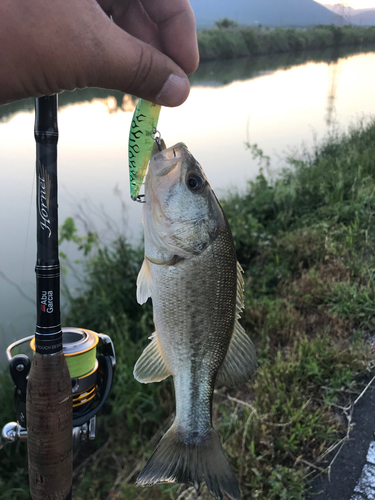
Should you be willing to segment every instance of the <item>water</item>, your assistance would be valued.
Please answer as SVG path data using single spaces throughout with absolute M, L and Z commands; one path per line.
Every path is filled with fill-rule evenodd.
M 248 180 L 254 179 L 260 167 L 245 147 L 245 142 L 255 143 L 270 157 L 272 169 L 279 169 L 286 155 L 311 147 L 338 123 L 343 129 L 367 115 L 375 113 L 373 83 L 375 79 L 375 51 L 344 56 L 330 53 L 292 55 L 204 64 L 191 80 L 193 85 L 189 99 L 179 108 L 162 110 L 158 126 L 168 146 L 183 140 L 202 165 L 213 188 L 220 197 L 230 189 L 243 190 Z M 118 93 L 91 89 L 60 95 L 59 128 L 59 195 L 60 223 L 69 215 L 99 231 L 102 240 L 108 242 L 121 232 L 131 241 L 138 244 L 142 234 L 141 205 L 130 201 L 127 159 L 127 140 L 134 104 L 131 98 Z M 33 101 L 27 100 L 0 108 L 0 344 L 0 352 L 11 340 L 32 334 L 34 326 L 34 270 L 36 250 L 35 235 L 34 169 L 35 151 L 33 132 Z M 67 284 L 71 290 L 79 285 L 79 275 L 69 270 Z M 63 249 L 73 260 L 80 257 L 73 245 L 65 245 Z

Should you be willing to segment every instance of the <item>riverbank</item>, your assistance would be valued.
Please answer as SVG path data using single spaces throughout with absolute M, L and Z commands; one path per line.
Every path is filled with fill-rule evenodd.
M 369 372 L 373 345 L 372 332 L 375 327 L 374 284 L 375 252 L 375 231 L 373 221 L 375 210 L 375 121 L 352 128 L 347 134 L 332 134 L 311 152 L 287 161 L 283 172 L 275 179 L 265 174 L 268 162 L 267 156 L 254 145 L 249 145 L 249 156 L 253 154 L 266 169 L 247 188 L 243 194 L 227 195 L 222 204 L 233 232 L 238 258 L 244 269 L 246 305 L 242 321 L 245 328 L 256 344 L 259 358 L 259 371 L 250 383 L 236 390 L 220 390 L 215 394 L 213 417 L 227 455 L 240 481 L 243 498 L 262 500 L 303 500 L 311 474 L 328 466 L 332 457 L 326 450 L 337 445 L 347 431 L 348 423 L 340 408 L 350 404 L 363 389 L 363 376 Z M 100 431 L 95 450 L 80 456 L 88 460 L 75 476 L 74 499 L 113 499 L 166 500 L 177 499 L 182 492 L 182 487 L 169 485 L 145 489 L 134 488 L 135 477 L 173 417 L 174 402 L 170 379 L 159 384 L 141 385 L 132 376 L 133 366 L 153 329 L 151 304 L 140 307 L 135 300 L 135 282 L 142 260 L 142 251 L 132 247 L 121 238 L 110 247 L 97 249 L 95 256 L 88 260 L 86 289 L 72 303 L 64 324 L 76 324 L 109 334 L 114 340 L 118 362 L 115 381 L 106 413 L 99 418 Z M 27 499 L 25 445 L 0 450 L 0 497 L 5 500 Z M 0 382 L 0 400 L 9 404 L 0 407 L 0 422 L 14 418 L 11 406 L 11 384 L 4 375 Z M 202 498 L 208 500 L 207 492 L 203 489 Z
M 309 50 L 323 50 L 329 48 L 337 48 L 345 46 L 364 46 L 375 43 L 375 27 L 360 27 L 348 26 L 340 27 L 332 25 L 322 25 L 306 29 L 274 28 L 276 29 L 241 27 L 217 28 L 206 30 L 198 31 L 198 43 L 201 62 L 218 59 L 226 59 L 292 52 L 299 52 Z

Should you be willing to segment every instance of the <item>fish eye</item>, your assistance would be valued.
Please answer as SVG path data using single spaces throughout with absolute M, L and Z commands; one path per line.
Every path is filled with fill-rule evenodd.
M 204 179 L 200 176 L 194 173 L 191 173 L 187 178 L 186 184 L 190 191 L 195 192 L 196 192 L 200 191 L 204 183 Z

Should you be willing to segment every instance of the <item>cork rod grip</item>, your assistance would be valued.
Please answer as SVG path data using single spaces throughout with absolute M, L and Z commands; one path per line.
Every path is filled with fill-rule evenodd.
M 30 492 L 33 500 L 66 500 L 70 494 L 72 483 L 72 466 L 73 462 L 72 441 L 72 426 L 73 412 L 71 381 L 66 361 L 62 351 L 53 355 L 42 355 L 35 352 L 30 372 L 27 389 L 26 407 L 27 419 L 29 476 Z

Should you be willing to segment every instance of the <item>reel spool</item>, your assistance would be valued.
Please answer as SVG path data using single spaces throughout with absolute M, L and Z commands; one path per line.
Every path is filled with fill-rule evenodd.
M 63 342 L 63 350 L 68 366 L 72 384 L 73 404 L 73 427 L 79 427 L 87 424 L 103 406 L 109 394 L 112 383 L 116 363 L 113 343 L 109 336 L 86 329 L 65 326 L 62 330 Z M 15 385 L 14 397 L 17 422 L 21 428 L 26 428 L 26 396 L 27 378 L 31 364 L 29 357 L 23 354 L 12 355 L 12 350 L 25 343 L 30 342 L 30 347 L 35 353 L 35 336 L 30 336 L 19 340 L 10 345 L 6 351 L 9 363 L 10 372 Z

